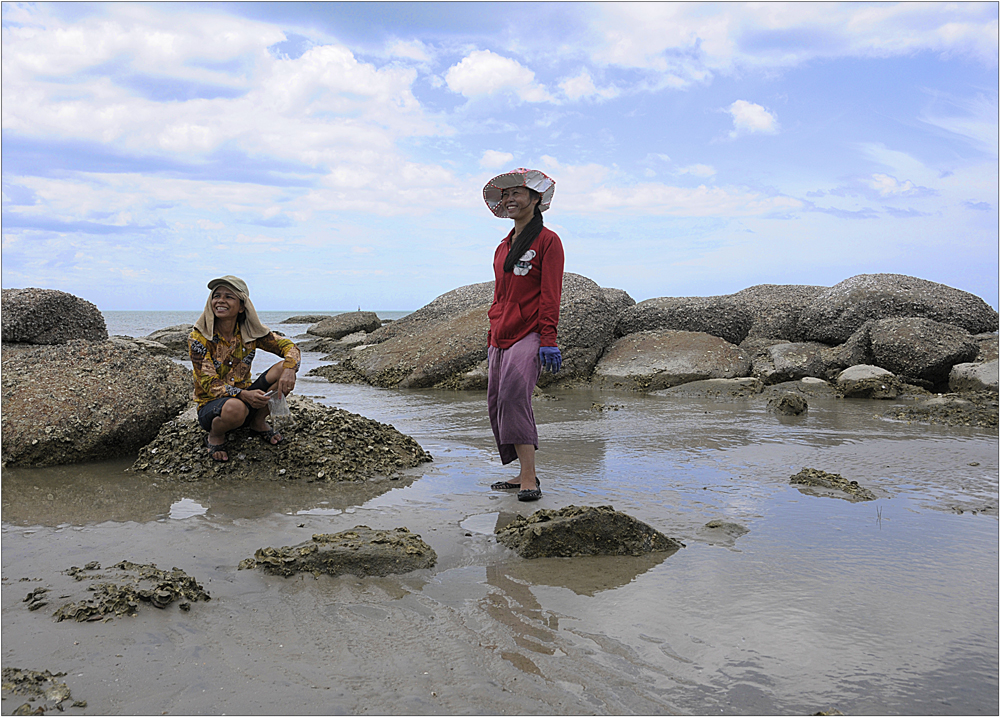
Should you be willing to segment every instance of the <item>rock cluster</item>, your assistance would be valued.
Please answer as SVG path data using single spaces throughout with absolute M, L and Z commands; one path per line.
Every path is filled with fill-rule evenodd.
M 190 401 L 192 393 L 190 373 L 166 358 L 151 355 L 133 343 L 120 340 L 94 342 L 75 340 L 61 345 L 29 348 L 3 347 L 3 368 L 0 390 L 2 397 L 2 460 L 4 465 L 51 465 L 103 459 L 133 453 L 154 438 L 162 424 L 179 413 Z
M 967 393 L 930 396 L 919 398 L 913 405 L 892 407 L 884 414 L 886 418 L 909 422 L 934 423 L 953 426 L 965 426 L 996 429 L 998 425 L 998 394 L 993 390 Z
M 147 472 L 176 480 L 190 480 L 213 476 L 235 479 L 353 481 L 364 481 L 376 475 L 389 476 L 432 459 L 412 438 L 401 433 L 391 426 L 339 409 L 318 404 L 310 399 L 293 395 L 287 398 L 292 420 L 288 426 L 280 426 L 284 440 L 278 446 L 263 442 L 247 428 L 231 431 L 228 436 L 228 461 L 214 462 L 205 447 L 206 432 L 199 425 L 193 411 L 163 424 L 155 438 L 141 449 L 131 470 Z
M 869 490 L 859 485 L 857 481 L 850 481 L 844 478 L 839 474 L 834 474 L 811 468 L 805 468 L 798 473 L 792 476 L 789 482 L 793 485 L 799 485 L 829 489 L 845 494 L 848 500 L 855 502 L 875 500 L 876 496 Z
M 655 391 L 695 381 L 752 377 L 769 386 L 810 377 L 834 382 L 844 370 L 857 365 L 880 366 L 898 378 L 897 384 L 936 390 L 947 389 L 952 367 L 966 363 L 981 363 L 997 358 L 997 313 L 978 297 L 944 285 L 894 274 L 859 275 L 830 288 L 798 285 L 758 285 L 726 296 L 650 299 L 636 304 L 624 291 L 601 288 L 587 278 L 567 272 L 564 277 L 558 336 L 564 368 L 557 376 L 544 371 L 538 385 L 586 380 L 605 387 Z M 493 282 L 485 282 L 454 289 L 395 323 L 358 337 L 359 344 L 330 347 L 337 369 L 314 371 L 334 381 L 358 381 L 385 387 L 483 389 L 486 385 L 486 339 Z
M 680 542 L 668 537 L 646 524 L 626 514 L 614 510 L 613 506 L 579 506 L 572 505 L 556 510 L 541 509 L 528 517 L 520 516 L 496 531 L 498 542 L 514 550 L 524 558 L 551 557 L 572 557 L 586 555 L 638 555 L 661 551 L 675 551 L 684 546 Z
M 2 342 L 46 345 L 61 344 L 78 339 L 97 341 L 108 339 L 108 334 L 103 316 L 94 304 L 68 293 L 50 289 L 27 288 L 23 289 L 2 289 L 0 304 L 0 322 L 2 326 Z
M 253 558 L 242 560 L 238 569 L 258 568 L 267 573 L 287 577 L 300 573 L 339 575 L 350 574 L 361 577 L 370 575 L 383 576 L 433 567 L 438 559 L 435 551 L 417 535 L 402 527 L 391 530 L 377 530 L 361 525 L 339 533 L 313 535 L 310 541 L 294 546 L 258 548 Z

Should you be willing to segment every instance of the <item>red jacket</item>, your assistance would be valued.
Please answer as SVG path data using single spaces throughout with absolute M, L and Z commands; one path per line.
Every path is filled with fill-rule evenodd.
M 488 335 L 488 345 L 502 349 L 509 348 L 533 331 L 541 335 L 541 346 L 556 347 L 564 262 L 563 247 L 557 234 L 545 227 L 511 273 L 505 273 L 503 267 L 508 254 L 513 231 L 503 240 L 496 250 L 494 260 L 495 284 L 493 304 L 489 310 L 490 328 Z

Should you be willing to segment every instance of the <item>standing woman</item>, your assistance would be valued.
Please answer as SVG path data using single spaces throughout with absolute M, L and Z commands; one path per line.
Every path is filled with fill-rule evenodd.
M 549 208 L 554 192 L 554 181 L 540 171 L 520 168 L 493 178 L 483 189 L 484 199 L 496 217 L 514 219 L 514 227 L 498 247 L 494 257 L 495 287 L 493 303 L 488 313 L 490 324 L 488 336 L 488 405 L 491 424 L 503 465 L 518 459 L 521 470 L 513 482 L 501 481 L 490 486 L 496 490 L 518 489 L 518 501 L 533 501 L 542 497 L 535 467 L 535 452 L 538 446 L 538 436 L 530 398 L 543 366 L 556 374 L 563 363 L 557 344 L 557 330 L 563 278 L 564 252 L 559 236 L 543 226 L 542 213 Z

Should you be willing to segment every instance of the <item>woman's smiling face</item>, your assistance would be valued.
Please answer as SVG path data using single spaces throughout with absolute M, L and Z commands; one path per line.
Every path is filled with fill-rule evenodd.
M 540 201 L 540 197 L 535 193 L 525 187 L 513 187 L 502 190 L 501 195 L 501 205 L 506 209 L 508 217 L 517 221 L 520 219 L 529 219 L 533 216 L 535 205 Z
M 243 303 L 237 294 L 234 289 L 225 285 L 221 285 L 213 290 L 211 302 L 213 313 L 216 318 L 236 318 L 243 307 Z

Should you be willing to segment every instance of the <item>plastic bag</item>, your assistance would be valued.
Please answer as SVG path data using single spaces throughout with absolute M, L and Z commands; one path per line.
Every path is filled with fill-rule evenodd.
M 272 428 L 277 431 L 281 432 L 294 426 L 294 420 L 288 407 L 285 396 L 278 390 L 269 400 L 269 406 Z

